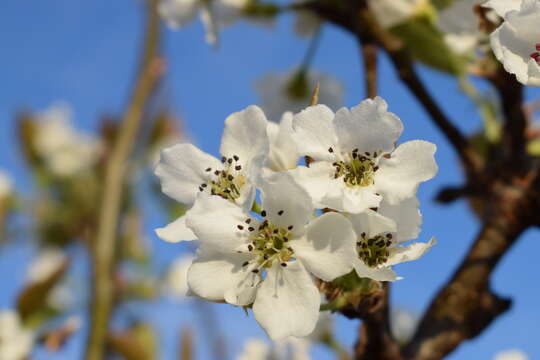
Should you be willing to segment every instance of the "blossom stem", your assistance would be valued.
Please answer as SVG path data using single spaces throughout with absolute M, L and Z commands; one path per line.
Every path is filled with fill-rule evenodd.
M 149 98 L 153 92 L 162 71 L 157 57 L 159 40 L 159 18 L 157 14 L 157 0 L 149 0 L 148 7 L 148 22 L 145 43 L 141 67 L 130 103 L 125 113 L 119 129 L 117 138 L 106 166 L 105 175 L 96 236 L 95 240 L 90 246 L 93 275 L 93 284 L 91 304 L 91 324 L 86 346 L 85 355 L 85 360 L 99 360 L 103 358 L 111 313 L 114 300 L 114 288 L 111 280 L 116 256 L 115 249 L 117 242 L 117 234 L 124 182 L 126 178 L 128 159 L 133 149 L 145 107 Z

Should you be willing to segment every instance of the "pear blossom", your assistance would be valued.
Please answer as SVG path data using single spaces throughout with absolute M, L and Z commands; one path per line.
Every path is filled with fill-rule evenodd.
M 405 246 L 401 244 L 417 237 L 420 231 L 421 217 L 416 196 L 402 201 L 396 205 L 392 205 L 386 202 L 382 202 L 377 210 L 369 209 L 362 213 L 348 215 L 356 234 L 356 247 L 358 256 L 353 264 L 359 277 L 365 277 L 380 281 L 392 281 L 400 279 L 390 267 L 394 265 L 418 259 L 435 243 L 435 238 L 426 243 L 418 242 Z
M 0 199 L 4 199 L 10 196 L 13 191 L 13 183 L 11 177 L 5 172 L 0 170 Z
M 269 152 L 266 167 L 272 171 L 284 171 L 296 168 L 299 156 L 295 141 L 292 135 L 293 129 L 292 130 L 293 112 L 287 112 L 282 115 L 280 123 L 268 122 L 267 128 L 267 132 L 269 140 Z
M 165 194 L 183 204 L 190 206 L 195 202 L 198 192 L 207 195 L 216 195 L 247 209 L 251 207 L 255 194 L 254 181 L 258 177 L 268 153 L 267 119 L 261 109 L 256 106 L 250 106 L 244 110 L 230 115 L 225 121 L 225 128 L 222 138 L 220 151 L 222 155 L 221 161 L 189 143 L 182 143 L 162 150 L 159 163 L 154 172 L 160 178 L 162 190 Z M 192 240 L 196 238 L 192 231 L 186 227 L 186 217 L 182 216 L 165 227 L 156 230 L 157 235 L 162 239 L 169 242 L 175 242 L 183 240 Z
M 72 113 L 69 107 L 64 104 L 57 104 L 37 116 L 37 130 L 35 134 L 34 143 L 37 152 L 44 160 L 46 165 L 52 173 L 58 176 L 72 176 L 93 166 L 98 159 L 101 151 L 101 142 L 96 138 L 78 131 L 73 126 L 71 122 Z
M 308 72 L 302 70 L 295 72 L 291 72 L 279 74 L 271 73 L 264 76 L 255 83 L 256 90 L 259 94 L 261 101 L 261 106 L 271 121 L 278 121 L 284 112 L 290 111 L 295 113 L 305 108 L 310 103 L 312 92 L 318 83 L 320 85 L 319 94 L 319 101 L 334 109 L 342 106 L 343 100 L 343 89 L 340 83 L 332 76 L 317 72 Z
M 0 310 L 0 359 L 5 360 L 21 360 L 26 358 L 32 350 L 34 340 L 34 336 L 32 332 L 23 328 L 18 313 L 11 310 Z
M 159 14 L 163 19 L 171 28 L 176 29 L 187 25 L 194 20 L 198 13 L 206 29 L 206 40 L 209 44 L 213 44 L 217 43 L 219 30 L 234 23 L 241 17 L 243 8 L 248 4 L 249 0 L 214 0 L 210 1 L 202 0 L 161 0 L 158 9 Z
M 418 324 L 419 320 L 419 316 L 413 312 L 399 308 L 393 308 L 391 312 L 390 319 L 390 325 L 392 334 L 394 338 L 398 340 L 402 344 L 407 343 L 413 336 Z
M 407 21 L 414 16 L 420 13 L 423 8 L 429 5 L 429 0 L 368 0 L 368 4 L 371 10 L 372 10 L 380 25 L 385 28 L 389 28 L 398 25 Z
M 518 11 L 520 8 L 523 0 L 487 0 L 483 5 L 483 7 L 490 8 L 494 10 L 500 17 L 504 17 L 508 12 L 513 11 Z
M 50 248 L 41 251 L 37 258 L 31 263 L 27 273 L 27 283 L 32 284 L 39 283 L 47 280 L 62 267 L 66 263 L 67 259 L 66 255 L 61 250 Z
M 444 35 L 445 42 L 453 51 L 459 54 L 469 53 L 475 49 L 479 43 L 486 36 L 479 30 L 479 23 L 477 15 L 473 11 L 475 5 L 482 3 L 484 0 L 456 0 L 449 6 L 445 8 L 439 13 L 438 22 L 438 27 Z
M 540 30 L 537 25 L 540 20 L 540 1 L 536 0 L 522 0 L 519 10 L 511 10 L 503 14 L 504 22 L 490 35 L 491 45 L 496 58 L 502 63 L 506 71 L 515 75 L 518 81 L 525 85 L 540 86 Z M 504 12 L 505 10 L 495 5 L 498 12 Z
M 513 350 L 509 350 L 503 351 L 495 355 L 494 360 L 527 360 L 528 358 L 526 354 L 522 351 L 517 349 L 511 349 Z
M 191 254 L 187 254 L 180 257 L 173 261 L 168 272 L 166 279 L 166 292 L 171 295 L 178 299 L 182 299 L 186 297 L 189 289 L 187 281 L 187 274 L 188 270 L 192 263 L 194 258 Z
M 327 213 L 311 221 L 314 209 L 309 195 L 285 172 L 278 172 L 261 180 L 262 219 L 220 197 L 200 196 L 187 216 L 187 224 L 195 233 L 201 244 L 194 261 L 188 272 L 188 282 L 191 292 L 210 301 L 225 301 L 233 305 L 246 306 L 253 304 L 254 317 L 273 340 L 280 340 L 290 336 L 301 337 L 309 335 L 314 329 L 319 316 L 320 295 L 309 273 L 325 281 L 330 281 L 351 271 L 353 262 L 356 256 L 353 230 L 351 224 L 343 215 L 336 213 Z
M 430 179 L 438 172 L 434 157 L 436 146 L 430 142 L 418 140 L 406 142 L 395 148 L 395 143 L 401 134 L 403 126 L 399 118 L 394 114 L 387 111 L 387 104 L 381 97 L 374 99 L 367 99 L 351 109 L 342 108 L 335 114 L 327 107 L 323 105 L 312 106 L 295 115 L 293 122 L 294 135 L 300 154 L 310 157 L 313 161 L 308 167 L 300 166 L 290 171 L 297 181 L 309 192 L 318 208 L 328 208 L 351 213 L 361 213 L 370 208 L 378 207 L 383 198 L 392 205 L 415 195 L 419 183 Z

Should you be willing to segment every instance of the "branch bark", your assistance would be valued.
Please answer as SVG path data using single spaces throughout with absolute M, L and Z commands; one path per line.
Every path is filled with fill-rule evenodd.
M 111 281 L 114 268 L 115 252 L 120 211 L 129 155 L 131 154 L 147 101 L 153 91 L 161 73 L 157 59 L 159 38 L 159 18 L 157 14 L 157 0 L 148 0 L 148 21 L 141 67 L 130 103 L 124 115 L 112 153 L 107 163 L 105 171 L 104 189 L 102 194 L 97 233 L 95 241 L 91 246 L 91 258 L 93 270 L 93 289 L 91 303 L 91 324 L 85 352 L 85 360 L 99 360 L 103 358 L 114 296 L 113 282 Z
M 363 38 L 359 40 L 363 60 L 365 81 L 366 96 L 369 98 L 374 98 L 377 94 L 377 69 L 378 71 L 377 54 L 378 51 L 376 43 L 370 39 Z

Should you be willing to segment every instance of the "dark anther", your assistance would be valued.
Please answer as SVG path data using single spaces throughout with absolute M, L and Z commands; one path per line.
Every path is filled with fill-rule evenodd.
M 373 169 L 374 173 L 375 172 L 380 168 L 377 166 L 375 166 Z
M 362 238 L 365 238 L 366 237 L 366 233 L 364 232 L 362 232 L 361 235 Z
M 237 226 L 239 230 L 243 230 L 245 228 L 241 225 L 239 225 Z
M 207 172 L 208 172 L 212 170 L 210 167 L 205 170 Z
M 237 165 L 236 167 L 235 165 L 235 170 L 239 171 L 240 169 L 241 171 L 241 165 Z
M 221 159 L 221 162 L 224 163 L 225 163 L 227 159 L 225 159 L 227 158 L 223 156 Z
M 246 224 L 250 224 L 251 222 L 251 218 L 247 218 L 245 221 Z
M 258 269 L 256 269 L 252 270 L 252 272 L 256 274 L 260 271 Z
M 203 192 L 201 191 L 205 190 L 201 187 L 199 187 L 199 191 Z
M 286 242 L 290 241 L 289 240 L 288 237 L 283 237 L 283 241 Z
M 276 234 L 280 231 L 278 229 L 274 229 L 273 232 L 275 234 Z
M 356 148 L 351 152 L 356 153 L 360 150 L 357 148 Z
M 233 176 L 229 174 L 227 178 L 228 178 L 229 181 L 231 181 L 235 178 Z
M 252 251 L 253 250 L 253 246 L 252 245 L 248 245 L 248 251 Z
M 254 229 L 253 227 L 249 227 L 248 229 L 250 232 L 255 230 Z
M 239 160 L 239 157 L 237 155 L 233 155 L 234 160 L 237 161 Z
M 293 225 L 289 225 L 291 226 L 287 226 L 289 227 L 286 229 L 291 230 L 293 229 Z
M 389 239 L 392 239 L 393 235 L 392 237 L 392 234 L 389 233 L 385 236 Z
M 262 210 L 261 212 L 261 216 L 266 217 L 267 214 L 265 210 Z
M 249 261 L 247 261 L 243 263 L 242 266 L 243 267 L 247 266 L 249 263 Z
M 220 171 L 216 170 L 215 172 L 214 170 L 214 173 L 216 176 L 220 174 Z
M 284 210 L 280 210 L 280 212 L 279 210 L 277 214 L 280 216 L 284 213 Z
M 369 152 L 365 152 L 365 155 L 369 157 L 370 155 L 370 153 Z
M 283 267 L 286 267 L 288 265 L 285 263 L 281 263 L 282 268 Z
M 329 153 L 333 153 L 333 151 L 334 151 L 332 147 L 331 146 L 328 150 Z
M 230 164 L 232 164 L 233 160 L 234 159 L 230 158 L 226 160 L 228 161 L 227 162 Z

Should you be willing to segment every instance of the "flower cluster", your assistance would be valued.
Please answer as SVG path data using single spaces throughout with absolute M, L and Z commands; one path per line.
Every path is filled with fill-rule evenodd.
M 197 239 L 200 244 L 197 255 L 188 271 L 187 278 L 190 294 L 212 301 L 222 301 L 238 306 L 251 307 L 257 320 L 273 340 L 307 336 L 313 331 L 318 320 L 321 299 L 313 278 L 330 281 L 354 271 L 361 277 L 382 281 L 399 280 L 391 265 L 419 258 L 434 242 L 401 245 L 418 236 L 421 220 L 416 193 L 419 184 L 433 177 L 438 169 L 434 159 L 435 145 L 418 139 L 395 146 L 404 126 L 397 116 L 387 111 L 387 104 L 382 98 L 367 99 L 352 109 L 342 108 L 336 113 L 324 105 L 311 106 L 298 113 L 284 115 L 280 124 L 268 122 L 262 110 L 254 105 L 227 117 L 221 145 L 221 159 L 214 158 L 190 144 L 179 144 L 163 150 L 155 172 L 160 179 L 163 192 L 190 208 L 185 215 L 156 232 L 164 240 L 172 242 Z
M 540 86 L 540 31 L 536 25 L 540 19 L 540 0 L 490 0 L 483 5 L 486 7 L 491 8 L 500 16 L 505 20 L 490 36 L 491 45 L 496 58 L 502 63 L 506 71 L 515 75 L 518 81 L 525 85 Z

